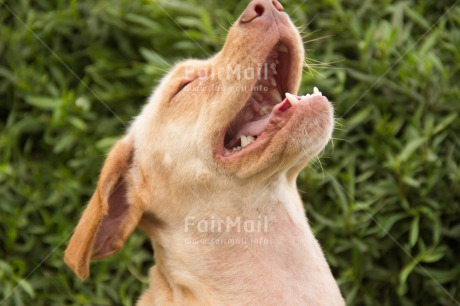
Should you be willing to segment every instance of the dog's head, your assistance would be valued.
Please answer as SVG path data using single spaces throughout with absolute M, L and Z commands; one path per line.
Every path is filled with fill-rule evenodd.
M 135 120 L 125 137 L 116 144 L 107 158 L 96 190 L 76 229 L 66 253 L 66 261 L 82 279 L 88 276 L 90 259 L 106 257 L 117 251 L 139 223 L 148 231 L 152 223 L 183 218 L 184 205 L 179 205 L 183 199 L 179 191 L 183 185 L 198 191 L 202 188 L 212 192 L 231 186 L 241 186 L 249 180 L 262 182 L 293 170 L 296 175 L 305 164 L 323 149 L 330 139 L 333 127 L 333 109 L 327 99 L 319 94 L 302 97 L 290 95 L 284 99 L 284 93 L 296 94 L 299 88 L 304 60 L 304 50 L 299 32 L 276 0 L 254 0 L 230 30 L 222 51 L 208 60 L 189 60 L 176 65 L 162 81 L 139 116 Z M 144 221 L 147 211 L 150 223 Z

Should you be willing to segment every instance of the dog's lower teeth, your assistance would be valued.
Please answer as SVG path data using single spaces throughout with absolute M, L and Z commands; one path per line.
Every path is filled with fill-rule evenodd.
M 317 87 L 314 87 L 313 91 L 313 95 L 320 96 L 322 96 L 322 94 L 318 89 Z
M 296 96 L 293 95 L 289 93 L 286 93 L 286 97 L 289 101 L 292 104 L 290 105 L 295 105 L 299 103 L 299 101 Z
M 242 148 L 239 146 L 238 147 L 234 147 L 232 150 L 234 151 L 232 152 L 241 151 Z
M 286 97 L 291 104 L 291 105 L 295 105 L 300 103 L 299 99 L 296 96 L 289 93 L 286 93 Z M 314 87 L 313 92 L 312 94 L 307 94 L 303 96 L 299 97 L 301 98 L 305 98 L 317 96 L 324 96 L 321 94 L 323 93 L 319 91 L 317 87 Z
M 246 147 L 250 144 L 256 140 L 256 138 L 252 136 L 241 136 L 241 148 L 245 148 Z
M 317 87 L 314 87 L 313 92 L 312 94 L 308 94 L 304 96 L 301 97 L 307 97 L 320 96 L 324 96 L 321 94 L 323 93 L 319 91 Z

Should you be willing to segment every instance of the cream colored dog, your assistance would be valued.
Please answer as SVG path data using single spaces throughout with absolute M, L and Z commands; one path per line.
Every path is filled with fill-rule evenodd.
M 320 247 L 307 222 L 303 205 L 296 188 L 296 178 L 300 170 L 323 149 L 330 139 L 333 128 L 333 107 L 315 88 L 314 94 L 301 97 L 288 94 L 286 99 L 281 99 L 281 93 L 297 93 L 301 79 L 304 51 L 300 35 L 277 0 L 254 0 L 231 28 L 223 50 L 209 60 L 190 60 L 177 65 L 163 80 L 123 138 L 114 146 L 105 163 L 95 192 L 81 218 L 65 254 L 65 261 L 82 280 L 88 277 L 90 260 L 106 257 L 118 251 L 138 225 L 153 241 L 156 265 L 150 270 L 150 287 L 140 299 L 138 305 L 343 305 L 343 299 Z

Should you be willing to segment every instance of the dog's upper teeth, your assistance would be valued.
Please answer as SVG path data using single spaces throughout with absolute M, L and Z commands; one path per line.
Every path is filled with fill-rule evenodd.
M 281 44 L 278 49 L 280 52 L 284 52 L 287 53 L 288 51 L 288 49 L 286 45 L 282 44 Z
M 274 100 L 278 102 L 282 100 L 282 99 L 281 95 L 277 89 L 275 89 L 270 92 L 271 96 Z
M 246 147 L 250 144 L 256 140 L 256 138 L 252 136 L 241 136 L 241 148 L 245 148 Z
M 299 103 L 299 101 L 296 96 L 293 95 L 289 93 L 286 93 L 286 97 L 289 101 L 292 104 L 290 105 L 295 105 Z
M 266 115 L 270 114 L 272 112 L 272 108 L 274 107 L 267 105 L 263 105 L 265 106 L 262 106 L 259 112 L 259 115 L 263 116 Z

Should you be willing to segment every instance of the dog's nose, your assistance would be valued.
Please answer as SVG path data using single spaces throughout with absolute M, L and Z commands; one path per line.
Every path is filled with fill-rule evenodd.
M 280 2 L 276 0 L 253 0 L 248 6 L 243 14 L 241 18 L 241 23 L 248 23 L 271 12 L 274 7 L 278 13 L 284 10 L 284 9 Z

